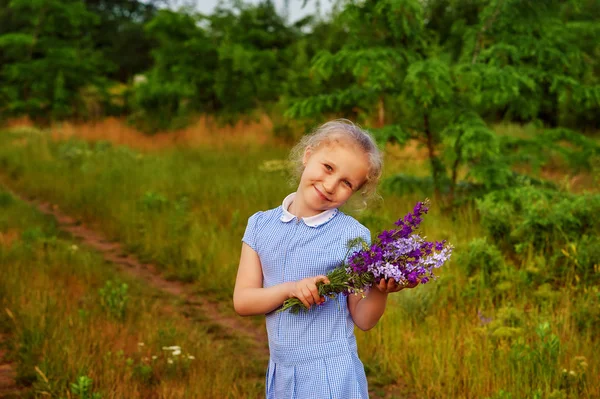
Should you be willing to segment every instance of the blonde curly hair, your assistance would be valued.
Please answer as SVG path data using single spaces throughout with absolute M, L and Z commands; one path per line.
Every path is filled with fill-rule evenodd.
M 304 170 L 303 158 L 307 149 L 315 149 L 324 144 L 328 144 L 337 139 L 345 139 L 350 141 L 355 144 L 360 148 L 368 155 L 369 163 L 369 167 L 365 183 L 357 190 L 361 195 L 362 208 L 366 207 L 367 203 L 373 198 L 377 197 L 376 188 L 382 173 L 383 165 L 383 156 L 371 134 L 349 120 L 345 119 L 337 119 L 325 123 L 317 128 L 311 133 L 303 137 L 291 150 L 289 158 L 292 169 L 292 184 L 297 184 Z

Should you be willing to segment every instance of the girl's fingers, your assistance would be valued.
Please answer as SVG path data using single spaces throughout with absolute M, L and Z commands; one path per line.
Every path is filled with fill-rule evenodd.
M 330 280 L 325 276 L 323 275 L 319 275 L 314 277 L 314 283 L 322 282 L 326 284 L 330 284 Z
M 382 292 L 387 293 L 391 293 L 400 291 L 406 288 L 414 288 L 419 282 L 404 284 L 400 284 L 392 278 L 388 279 L 389 280 L 381 279 L 376 285 L 378 289 Z
M 308 309 L 311 307 L 311 303 L 307 300 L 307 297 L 303 294 L 305 293 L 300 293 L 302 294 L 298 296 L 298 299 L 300 299 L 304 306 Z
M 317 288 L 315 284 L 314 286 L 310 287 L 310 292 L 312 296 L 313 302 L 314 303 L 320 303 L 321 301 L 321 296 L 320 296 Z
M 291 296 L 298 298 L 302 302 L 304 306 L 308 309 L 314 304 L 320 304 L 324 302 L 325 298 L 319 294 L 316 284 L 321 281 L 328 285 L 330 281 L 325 275 L 319 275 L 314 277 L 304 279 L 296 282 L 296 285 L 293 292 Z
M 387 284 L 387 291 L 390 292 L 394 292 L 398 290 L 398 286 L 393 278 L 390 278 Z
M 308 287 L 304 287 L 302 290 L 302 295 L 303 293 L 304 298 L 309 304 L 313 304 L 314 302 L 314 298 L 313 294 L 309 288 Z

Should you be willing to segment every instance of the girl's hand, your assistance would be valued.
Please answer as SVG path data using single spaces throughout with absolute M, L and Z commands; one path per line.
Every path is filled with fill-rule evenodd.
M 300 280 L 294 283 L 292 290 L 289 294 L 290 298 L 294 297 L 299 299 L 308 310 L 314 304 L 321 304 L 325 301 L 324 297 L 319 295 L 317 286 L 315 285 L 319 282 L 322 282 L 326 284 L 330 283 L 329 279 L 323 275 L 320 275 L 311 277 Z
M 397 292 L 403 289 L 408 288 L 413 288 L 417 286 L 420 282 L 410 283 L 407 285 L 400 285 L 392 278 L 388 279 L 390 280 L 381 279 L 378 284 L 373 283 L 373 286 L 377 288 L 380 292 L 385 293 L 390 293 Z

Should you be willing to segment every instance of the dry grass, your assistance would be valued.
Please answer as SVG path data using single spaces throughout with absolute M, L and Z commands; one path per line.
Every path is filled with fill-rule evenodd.
M 100 393 L 103 398 L 255 398 L 261 395 L 265 359 L 257 359 L 250 356 L 240 357 L 239 353 L 249 353 L 245 344 L 228 337 L 221 337 L 209 331 L 209 326 L 182 313 L 177 298 L 161 294 L 135 280 L 124 279 L 97 255 L 56 236 L 49 237 L 51 222 L 20 202 L 15 201 L 10 204 L 0 206 L 0 301 L 2 308 L 0 315 L 0 329 L 10 331 L 9 354 L 15 360 L 12 365 L 17 383 L 27 388 L 20 397 L 92 398 L 91 391 Z M 127 282 L 129 286 L 125 316 L 121 318 L 110 312 L 110 306 L 104 305 L 99 290 L 107 280 Z M 86 395 L 74 395 L 70 387 L 80 375 L 93 379 L 93 386 Z M 2 238 L 18 236 L 20 231 L 28 231 L 28 240 L 16 238 L 10 248 L 2 246 Z M 181 352 L 178 356 L 163 348 L 174 345 L 181 346 Z
M 19 238 L 21 233 L 20 230 L 16 229 L 8 229 L 8 230 L 4 232 L 0 231 L 0 246 L 7 248 L 10 248 L 15 241 Z
M 144 151 L 152 151 L 182 147 L 190 147 L 207 146 L 217 149 L 232 146 L 263 145 L 272 140 L 271 134 L 272 122 L 266 115 L 262 115 L 258 120 L 248 121 L 241 120 L 232 125 L 222 125 L 216 122 L 213 118 L 205 116 L 199 117 L 196 122 L 186 128 L 170 132 L 162 132 L 152 135 L 145 134 L 127 124 L 124 119 L 111 117 L 91 122 L 65 122 L 52 124 L 49 129 L 54 140 L 65 140 L 73 137 L 90 141 L 109 141 L 114 144 L 127 146 Z M 33 123 L 27 118 L 12 119 L 7 124 L 8 128 L 25 127 L 34 127 Z

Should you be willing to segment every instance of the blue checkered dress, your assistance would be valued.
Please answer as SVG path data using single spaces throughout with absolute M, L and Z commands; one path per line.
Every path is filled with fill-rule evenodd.
M 266 320 L 270 352 L 270 359 L 266 376 L 266 399 L 361 399 L 368 398 L 367 382 L 363 365 L 358 357 L 353 321 L 348 310 L 346 297 L 340 296 L 335 299 L 329 299 L 321 306 L 314 306 L 306 313 L 292 314 L 288 311 L 279 313 L 273 312 L 266 315 Z M 293 194 L 285 199 L 283 205 L 271 210 L 254 214 L 249 218 L 243 241 L 256 251 L 260 257 L 263 274 L 263 286 L 267 287 L 329 272 L 343 261 L 347 249 L 346 245 L 349 240 L 359 236 L 370 242 L 370 231 L 351 217 L 335 209 L 310 218 L 298 219 L 287 212 L 287 206 L 293 198 Z

